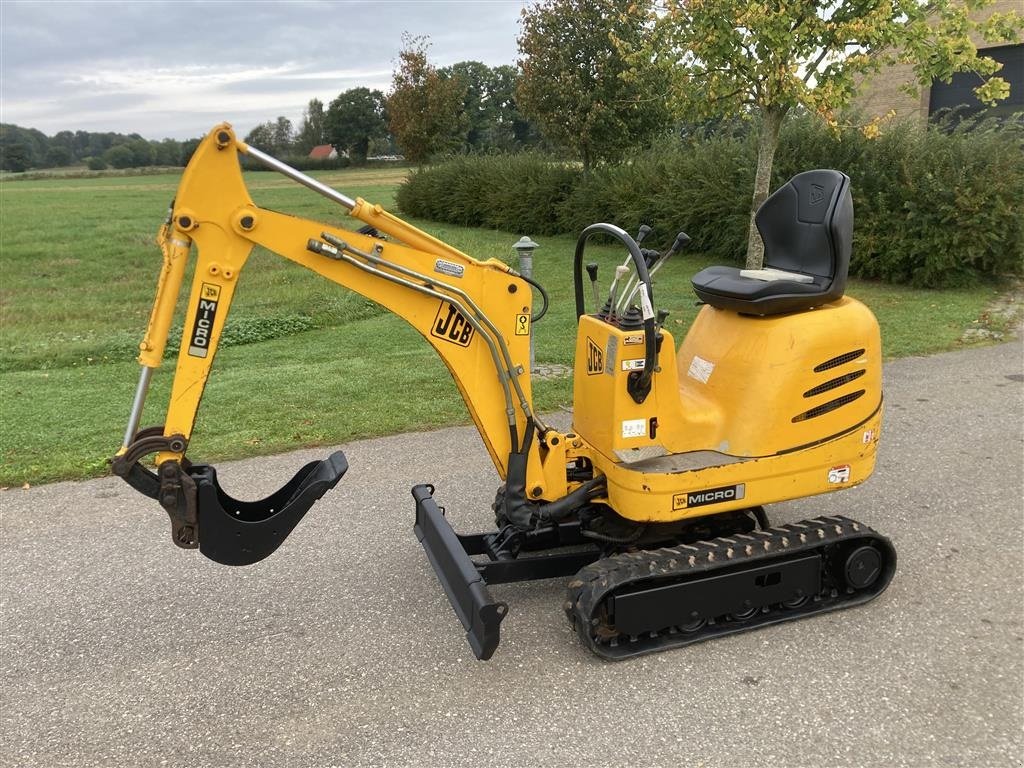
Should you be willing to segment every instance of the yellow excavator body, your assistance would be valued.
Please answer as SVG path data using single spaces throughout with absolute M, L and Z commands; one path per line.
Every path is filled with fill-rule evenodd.
M 445 363 L 503 483 L 494 496 L 495 532 L 456 535 L 433 498 L 433 486 L 415 486 L 416 532 L 479 659 L 493 654 L 508 606 L 491 598 L 487 584 L 574 574 L 564 609 L 585 644 L 604 658 L 623 658 L 864 602 L 884 590 L 895 569 L 895 554 L 886 538 L 847 518 L 821 518 L 781 527 L 769 526 L 763 505 L 855 487 L 872 474 L 881 425 L 881 348 L 877 322 L 865 305 L 843 295 L 853 226 L 848 177 L 827 169 L 801 174 L 770 197 L 756 217 L 773 265 L 763 271 L 713 267 L 693 277 L 694 289 L 705 304 L 679 346 L 654 306 L 653 274 L 690 239 L 682 232 L 664 253 L 645 249 L 625 231 L 611 224 L 593 224 L 579 235 L 573 269 L 577 316 L 572 429 L 561 433 L 533 411 L 529 364 L 530 336 L 548 306 L 544 288 L 498 260 L 476 260 L 369 202 L 350 198 L 239 140 L 226 122 L 207 134 L 186 169 L 157 240 L 163 255 L 154 304 L 138 357 L 143 368 L 122 446 L 112 461 L 114 472 L 169 513 L 173 543 L 229 565 L 252 565 L 277 549 L 313 504 L 337 483 L 349 467 L 342 451 L 305 466 L 281 490 L 260 501 L 235 500 L 221 489 L 214 469 L 185 458 L 196 415 L 248 256 L 257 244 L 377 303 L 415 327 Z M 259 207 L 252 201 L 238 156 L 246 155 L 337 203 L 365 227 L 354 231 Z M 194 267 L 168 409 L 159 426 L 139 428 L 152 373 L 161 366 L 189 263 Z M 585 311 L 581 261 L 590 237 L 617 240 L 627 252 L 604 305 Z M 587 264 L 595 294 L 598 267 Z M 544 299 L 544 309 L 534 310 L 535 293 Z

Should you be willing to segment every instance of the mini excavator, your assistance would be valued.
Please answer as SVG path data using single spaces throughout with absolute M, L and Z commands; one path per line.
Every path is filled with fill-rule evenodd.
M 477 534 L 456 534 L 427 484 L 414 486 L 415 532 L 479 660 L 491 658 L 509 605 L 493 598 L 488 585 L 560 577 L 569 579 L 563 609 L 583 644 L 603 659 L 623 659 L 864 603 L 882 593 L 893 576 L 897 555 L 888 539 L 855 520 L 831 515 L 772 527 L 764 505 L 856 487 L 872 473 L 882 424 L 881 351 L 878 323 L 867 307 L 844 294 L 852 241 L 853 211 L 849 177 L 834 170 L 813 170 L 796 176 L 766 199 L 754 218 L 765 245 L 765 270 L 707 267 L 691 280 L 702 307 L 679 347 L 656 308 L 652 275 L 689 241 L 683 232 L 665 253 L 647 249 L 620 227 L 598 222 L 581 231 L 572 263 L 577 327 L 571 430 L 559 432 L 533 410 L 528 366 L 530 333 L 549 303 L 542 287 L 497 259 L 477 260 L 366 201 L 349 197 L 238 139 L 226 122 L 207 134 L 185 170 L 158 239 L 164 257 L 152 312 L 140 350 L 141 373 L 122 446 L 112 461 L 112 471 L 167 511 L 173 542 L 225 565 L 251 565 L 274 552 L 317 500 L 338 483 L 348 466 L 342 451 L 305 466 L 279 491 L 260 501 L 239 501 L 221 490 L 214 468 L 185 458 L 196 415 L 246 258 L 257 244 L 365 297 L 405 319 L 430 344 L 448 368 L 502 481 L 493 503 L 495 530 Z M 255 206 L 243 181 L 242 154 L 343 206 L 363 227 L 356 232 Z M 160 367 L 186 270 L 194 255 L 194 270 L 168 409 L 162 426 L 139 428 L 153 371 Z M 625 256 L 604 302 L 597 288 L 597 266 L 584 260 L 587 244 L 595 238 L 621 245 Z

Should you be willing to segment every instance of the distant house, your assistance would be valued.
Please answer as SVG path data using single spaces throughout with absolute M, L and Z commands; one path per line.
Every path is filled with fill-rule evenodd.
M 309 153 L 308 157 L 312 159 L 336 159 L 338 156 L 337 150 L 329 144 L 315 146 Z
M 974 40 L 981 54 L 992 58 L 1004 65 L 998 74 L 1010 84 L 1010 97 L 993 108 L 986 108 L 973 96 L 973 89 L 984 81 L 973 72 L 956 73 L 949 84 L 935 78 L 930 87 L 922 88 L 919 97 L 908 96 L 900 87 L 913 81 L 913 70 L 910 64 L 901 64 L 888 67 L 862 84 L 855 106 L 868 116 L 882 116 L 892 111 L 899 117 L 907 117 L 925 123 L 941 110 L 965 104 L 964 114 L 970 114 L 985 111 L 987 116 L 1008 113 L 1024 109 L 1024 43 L 989 43 L 979 39 Z M 982 19 L 994 12 L 1007 12 L 1020 9 L 1020 0 L 998 0 L 979 14 Z

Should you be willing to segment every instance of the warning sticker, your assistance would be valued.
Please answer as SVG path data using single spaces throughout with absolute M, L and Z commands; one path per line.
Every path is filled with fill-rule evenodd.
M 707 383 L 715 367 L 713 363 L 695 355 L 690 364 L 688 371 L 689 376 L 703 383 Z
M 645 437 L 646 433 L 647 419 L 622 420 L 621 427 L 621 434 L 623 438 Z
M 636 345 L 643 344 L 645 339 L 643 335 L 628 335 L 624 336 L 623 341 L 624 345 Z
M 621 366 L 623 371 L 644 370 L 645 359 L 629 359 L 622 361 Z
M 864 431 L 863 436 L 863 444 L 869 444 L 874 439 L 875 435 L 875 430 L 870 429 Z
M 832 484 L 839 484 L 848 483 L 850 479 L 851 469 L 850 465 L 841 465 L 830 468 L 828 475 L 828 482 Z
M 528 336 L 530 332 L 530 318 L 529 314 L 516 314 L 515 335 L 520 336 Z

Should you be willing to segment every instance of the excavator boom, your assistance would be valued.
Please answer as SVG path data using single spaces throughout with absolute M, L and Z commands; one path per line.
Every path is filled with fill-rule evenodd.
M 252 561 L 273 551 L 265 543 L 242 546 L 248 556 L 228 556 L 223 542 L 208 550 L 203 541 L 211 537 L 213 514 L 201 528 L 196 507 L 202 497 L 221 508 L 232 526 L 252 539 L 283 538 L 282 505 L 295 517 L 300 499 L 310 504 L 341 478 L 344 462 L 335 456 L 299 473 L 284 498 L 276 495 L 240 514 L 238 503 L 219 490 L 214 472 L 192 468 L 185 456 L 199 406 L 237 287 L 251 250 L 257 244 L 385 307 L 415 328 L 443 360 L 452 375 L 499 475 L 507 477 L 510 460 L 529 474 L 520 483 L 559 496 L 567 491 L 564 475 L 544 468 L 537 444 L 526 436 L 545 427 L 532 411 L 528 365 L 530 327 L 533 319 L 531 285 L 501 260 L 476 260 L 362 199 L 352 199 L 237 139 L 229 124 L 221 124 L 208 133 L 185 170 L 167 218 L 157 237 L 164 256 L 153 309 L 140 350 L 141 373 L 122 447 L 113 461 L 114 470 L 163 505 L 171 515 L 174 539 L 180 546 L 199 547 L 215 559 Z M 246 155 L 339 204 L 350 216 L 365 224 L 365 234 L 263 208 L 253 203 L 242 174 L 239 155 Z M 154 371 L 160 367 L 190 258 L 195 264 L 168 411 L 162 425 L 139 431 L 143 408 Z M 143 467 L 139 460 L 155 453 L 156 475 Z

